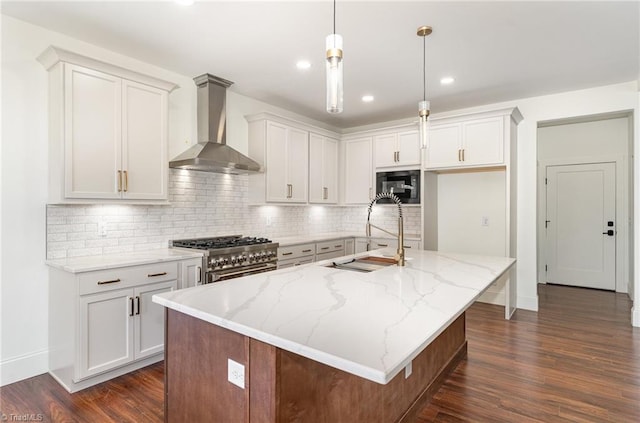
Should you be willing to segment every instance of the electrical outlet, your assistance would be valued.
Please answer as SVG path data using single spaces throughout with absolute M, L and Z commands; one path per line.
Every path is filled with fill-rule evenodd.
M 99 221 L 101 222 L 98 222 L 98 232 L 99 236 L 104 237 L 107 235 L 107 222 L 103 221 Z
M 232 360 L 228 358 L 228 381 L 237 386 L 243 389 L 245 388 L 245 369 L 243 365 Z
M 483 216 L 481 219 L 481 226 L 489 226 L 489 218 L 487 216 Z
M 409 377 L 412 373 L 412 361 L 405 366 L 405 379 L 409 378 Z

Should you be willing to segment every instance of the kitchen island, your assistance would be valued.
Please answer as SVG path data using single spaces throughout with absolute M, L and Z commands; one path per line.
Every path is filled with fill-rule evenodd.
M 412 413 L 435 393 L 444 379 L 466 355 L 465 311 L 483 291 L 512 267 L 515 259 L 422 251 L 407 253 L 406 267 L 388 266 L 368 273 L 329 267 L 322 262 L 156 295 L 152 300 L 166 307 L 165 384 L 165 418 L 167 422 L 189 421 L 260 422 L 411 422 Z M 378 250 L 333 261 L 343 263 L 355 257 L 393 255 L 391 250 Z

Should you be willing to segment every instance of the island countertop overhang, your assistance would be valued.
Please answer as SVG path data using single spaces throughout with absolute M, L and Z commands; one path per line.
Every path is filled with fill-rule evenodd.
M 450 324 L 466 310 L 490 285 L 504 274 L 516 262 L 513 258 L 482 256 L 426 251 L 410 251 L 405 267 L 391 266 L 369 273 L 361 273 L 326 267 L 331 261 L 310 264 L 153 296 L 154 302 L 191 316 L 381 384 L 386 384 L 406 366 Z M 379 250 L 348 256 L 343 259 L 368 255 L 389 256 L 392 250 Z

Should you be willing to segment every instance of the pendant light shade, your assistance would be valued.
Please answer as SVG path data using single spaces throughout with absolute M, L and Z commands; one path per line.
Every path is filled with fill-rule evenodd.
M 419 125 L 421 148 L 425 149 L 429 147 L 428 132 L 428 117 L 430 113 L 430 102 L 426 100 L 426 36 L 432 33 L 432 28 L 429 26 L 420 26 L 417 31 L 417 35 L 423 38 L 423 100 L 418 103 Z
M 326 110 L 330 113 L 341 113 L 343 109 L 343 44 L 342 37 L 335 33 L 335 0 L 334 0 L 333 19 L 333 33 L 326 38 Z

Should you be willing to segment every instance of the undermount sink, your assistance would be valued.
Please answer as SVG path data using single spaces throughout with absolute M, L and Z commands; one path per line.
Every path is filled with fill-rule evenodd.
M 334 262 L 325 266 L 328 267 L 344 270 L 348 270 L 362 272 L 370 272 L 393 265 L 397 265 L 397 260 L 393 258 L 370 256 L 366 256 L 344 262 Z

